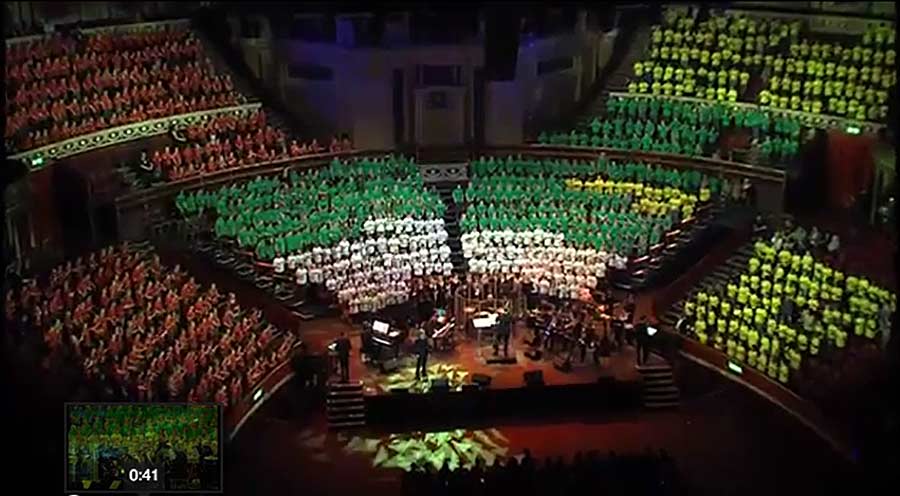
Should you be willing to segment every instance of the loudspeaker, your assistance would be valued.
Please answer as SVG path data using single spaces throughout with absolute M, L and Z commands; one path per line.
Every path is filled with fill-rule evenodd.
M 535 370 L 523 373 L 523 378 L 526 386 L 540 386 L 544 385 L 543 375 L 541 370 Z
M 508 81 L 515 78 L 520 39 L 520 16 L 512 15 L 505 9 L 496 9 L 488 13 L 485 26 L 485 71 L 488 80 L 499 81 Z
M 539 349 L 533 349 L 525 352 L 525 356 L 530 359 L 536 361 L 541 359 L 542 357 L 542 351 Z
M 484 388 L 490 386 L 492 380 L 491 376 L 485 374 L 481 374 L 477 373 L 473 374 L 471 379 L 473 384 L 477 385 Z
M 449 392 L 450 388 L 448 379 L 444 378 L 437 378 L 432 380 L 431 381 L 431 386 L 430 391 L 435 392 Z

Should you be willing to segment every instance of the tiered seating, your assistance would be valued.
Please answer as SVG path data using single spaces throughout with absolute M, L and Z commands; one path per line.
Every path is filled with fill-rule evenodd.
M 214 212 L 216 237 L 235 242 L 241 249 L 254 250 L 259 261 L 273 264 L 276 274 L 291 270 L 299 285 L 324 283 L 327 289 L 334 292 L 350 314 L 377 310 L 406 300 L 423 278 L 450 276 L 452 267 L 443 216 L 444 204 L 434 192 L 425 189 L 416 164 L 402 157 L 388 156 L 342 161 L 335 159 L 328 167 L 299 173 L 292 171 L 286 181 L 263 178 L 213 191 L 180 194 L 176 202 L 183 215 L 190 218 L 206 210 Z
M 767 111 L 747 109 L 729 104 L 679 101 L 660 98 L 628 97 L 610 97 L 606 104 L 606 117 L 602 120 L 597 116 L 582 128 L 569 133 L 541 134 L 538 139 L 540 143 L 613 148 L 704 156 L 712 156 L 719 148 L 719 137 L 725 130 L 736 129 L 747 130 L 754 136 L 763 159 L 785 160 L 797 154 L 800 146 L 801 124 L 796 120 Z
M 862 36 L 842 43 L 818 42 L 804 32 L 800 21 L 785 22 L 778 19 L 752 19 L 740 17 L 720 16 L 701 22 L 669 10 L 662 26 L 655 26 L 652 33 L 652 43 L 647 59 L 634 64 L 635 80 L 629 84 L 629 92 L 659 95 L 695 97 L 723 102 L 756 101 L 762 105 L 817 114 L 829 114 L 860 120 L 883 122 L 887 119 L 889 94 L 896 82 L 894 31 L 893 27 L 873 27 Z M 747 91 L 753 75 L 762 76 L 764 88 L 756 94 Z
M 798 41 L 800 34 L 800 22 L 785 23 L 779 20 L 764 20 L 719 16 L 697 23 L 693 18 L 668 10 L 663 26 L 653 26 L 652 42 L 647 59 L 634 65 L 636 80 L 629 84 L 629 92 L 671 96 L 687 96 L 723 102 L 744 100 L 752 74 L 762 69 L 765 57 L 777 54 L 786 43 Z
M 858 120 L 884 122 L 888 114 L 888 101 L 896 79 L 894 40 L 895 34 L 891 27 L 870 29 L 862 38 L 854 43 L 827 43 L 811 42 L 805 39 L 791 44 L 788 53 L 765 57 L 766 88 L 758 95 L 758 103 L 779 108 L 836 115 Z
M 284 132 L 268 124 L 264 110 L 258 110 L 243 116 L 226 115 L 214 118 L 204 124 L 188 127 L 180 137 L 183 143 L 152 152 L 149 160 L 153 170 L 168 180 L 177 180 L 234 168 L 254 165 L 280 159 L 295 158 L 326 151 L 315 139 L 310 143 L 299 144 L 295 139 L 288 143 Z M 348 150 L 352 147 L 347 139 L 341 142 L 334 139 L 328 151 L 337 152 Z
M 42 289 L 34 280 L 17 294 L 7 293 L 7 317 L 31 316 L 31 325 L 41 332 L 52 357 L 68 359 L 77 363 L 88 378 L 103 383 L 132 400 L 151 401 L 160 400 L 215 401 L 227 406 L 235 403 L 261 379 L 288 358 L 296 339 L 290 332 L 277 342 L 279 331 L 264 322 L 258 310 L 246 311 L 236 303 L 234 295 L 223 297 L 213 285 L 205 291 L 179 267 L 165 268 L 156 255 L 128 249 L 127 244 L 114 248 L 107 248 L 54 269 Z
M 627 259 L 645 254 L 662 240 L 663 235 L 681 221 L 691 217 L 697 206 L 710 200 L 712 194 L 719 192 L 719 182 L 693 171 L 683 173 L 641 164 L 619 164 L 603 160 L 579 162 L 514 158 L 498 159 L 493 157 L 479 159 L 471 164 L 472 180 L 467 190 L 458 189 L 454 194 L 454 202 L 466 205 L 461 221 L 463 250 L 471 273 L 500 275 L 507 277 L 519 276 L 534 285 L 539 292 L 567 298 L 581 298 L 604 278 L 607 266 L 623 268 Z
M 71 35 L 55 34 L 40 41 L 8 45 L 6 49 L 7 67 L 6 141 L 8 150 L 22 151 L 108 128 L 151 119 L 238 104 L 243 98 L 235 91 L 228 75 L 217 75 L 210 61 L 204 59 L 199 41 L 185 28 L 166 28 L 131 32 L 105 32 Z
M 808 252 L 802 255 L 784 248 L 779 251 L 770 244 L 760 241 L 754 244 L 753 255 L 746 264 L 744 273 L 710 291 L 702 290 L 684 303 L 683 314 L 689 324 L 687 332 L 701 343 L 710 345 L 726 353 L 731 358 L 786 384 L 790 381 L 792 373 L 800 369 L 805 358 L 845 349 L 850 334 L 872 341 L 890 328 L 890 316 L 896 307 L 896 296 L 858 277 L 846 275 L 814 260 Z
M 610 98 L 606 105 L 607 116 L 603 121 L 596 117 L 583 130 L 572 130 L 569 134 L 543 135 L 538 138 L 542 143 L 629 149 L 704 156 L 710 155 L 718 146 L 719 134 L 722 118 L 715 112 L 724 110 L 720 107 L 713 108 L 711 112 L 699 111 L 691 105 L 665 100 L 653 100 L 629 98 Z

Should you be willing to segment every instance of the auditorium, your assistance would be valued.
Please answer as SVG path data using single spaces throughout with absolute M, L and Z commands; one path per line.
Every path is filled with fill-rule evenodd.
M 12 464 L 4 471 L 10 494 L 443 495 L 694 495 L 871 494 L 898 483 L 900 418 L 896 321 L 896 17 L 895 2 L 388 2 L 12 2 L 5 2 L 5 165 L 3 170 L 4 426 Z

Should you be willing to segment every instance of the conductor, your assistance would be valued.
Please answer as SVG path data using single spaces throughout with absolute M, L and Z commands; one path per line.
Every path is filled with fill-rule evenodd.
M 424 329 L 421 329 L 414 343 L 414 350 L 417 356 L 415 377 L 417 381 L 422 378 L 427 378 L 427 363 L 429 348 L 427 335 Z
M 500 344 L 502 343 L 503 349 L 503 356 L 508 358 L 508 347 L 512 326 L 512 320 L 508 313 L 504 312 L 500 314 L 498 321 L 497 330 L 494 336 L 493 345 L 493 355 L 498 357 Z
M 349 357 L 352 346 L 350 340 L 346 335 L 346 333 L 342 331 L 339 338 L 336 341 L 336 350 L 339 362 L 341 378 L 341 382 L 349 382 Z

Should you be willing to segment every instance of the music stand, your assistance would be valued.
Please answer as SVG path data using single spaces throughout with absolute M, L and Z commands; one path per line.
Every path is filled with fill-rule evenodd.
M 497 320 L 497 314 L 495 313 L 482 312 L 479 316 L 472 319 L 472 326 L 476 329 L 477 337 L 477 355 L 479 359 L 483 358 L 482 351 L 482 337 L 484 330 L 493 328 L 496 324 Z

